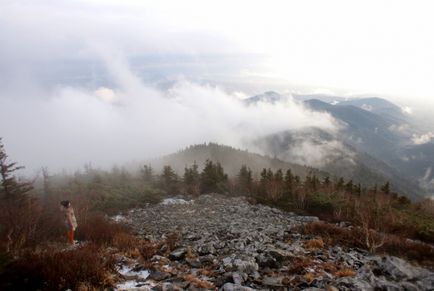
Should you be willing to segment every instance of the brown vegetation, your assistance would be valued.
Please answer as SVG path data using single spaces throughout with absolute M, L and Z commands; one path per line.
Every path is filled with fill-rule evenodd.
M 198 288 L 213 289 L 216 287 L 211 283 L 207 281 L 203 280 L 200 279 L 193 275 L 190 274 L 183 277 L 184 280 L 191 283 L 194 287 Z
M 354 277 L 356 274 L 357 273 L 353 270 L 349 268 L 344 268 L 342 269 L 337 271 L 334 275 L 337 277 Z
M 291 259 L 291 263 L 290 263 L 288 272 L 291 274 L 303 274 L 305 273 L 307 268 L 314 265 L 314 263 L 312 257 L 307 257 L 302 256 L 298 257 L 294 257 Z
M 3 276 L 7 276 L 8 280 L 2 280 L 4 285 L 0 286 L 4 290 L 11 288 L 17 290 L 63 290 L 68 289 L 77 290 L 81 285 L 85 284 L 90 287 L 112 286 L 113 281 L 108 270 L 114 270 L 114 261 L 110 255 L 105 253 L 97 246 L 93 244 L 89 244 L 81 248 L 69 250 L 53 249 L 46 249 L 42 251 L 29 251 L 22 256 L 22 259 L 15 261 L 9 265 L 7 271 Z
M 324 247 L 324 242 L 321 237 L 320 239 L 314 239 L 308 240 L 303 242 L 305 248 L 309 250 L 311 250 L 320 249 Z
M 406 258 L 417 263 L 429 266 L 434 266 L 434 248 L 432 245 L 418 241 L 415 241 L 394 235 L 386 234 L 381 234 L 372 230 L 373 239 L 377 241 L 383 241 L 382 247 L 377 248 L 376 252 L 381 253 L 385 253 Z M 363 228 L 359 227 L 342 228 L 332 224 L 321 222 L 316 222 L 297 228 L 302 234 L 318 235 L 331 244 L 337 244 L 352 247 L 356 247 L 370 250 L 369 249 L 365 242 L 359 238 L 364 237 L 364 232 Z

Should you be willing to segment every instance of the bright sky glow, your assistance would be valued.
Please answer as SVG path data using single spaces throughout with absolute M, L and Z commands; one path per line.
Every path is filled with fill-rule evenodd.
M 0 30 L 1 38 L 15 37 L 10 50 L 3 48 L 7 53 L 21 53 L 27 56 L 33 53 L 22 47 L 17 51 L 12 46 L 34 43 L 33 54 L 42 52 L 59 54 L 66 47 L 67 52 L 74 51 L 76 56 L 87 55 L 92 42 L 108 43 L 127 55 L 154 54 L 246 54 L 257 53 L 266 56 L 266 61 L 260 71 L 248 72 L 252 75 L 270 77 L 312 87 L 341 88 L 360 93 L 371 93 L 395 95 L 408 98 L 432 98 L 434 94 L 434 24 L 432 1 L 224 1 L 141 1 L 137 0 L 47 1 L 2 1 L 0 19 L 4 26 Z M 34 35 L 20 35 L 25 31 Z M 38 44 L 37 38 L 43 41 Z

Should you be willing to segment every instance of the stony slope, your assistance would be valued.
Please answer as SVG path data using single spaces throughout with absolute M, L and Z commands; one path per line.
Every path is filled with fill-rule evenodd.
M 193 200 L 167 200 L 162 203 L 131 211 L 122 220 L 128 223 L 141 235 L 151 240 L 160 240 L 174 232 L 179 234 L 180 239 L 176 249 L 166 256 L 155 256 L 152 261 L 161 268 L 151 268 L 149 277 L 141 283 L 127 283 L 123 285 L 130 289 L 149 290 L 179 290 L 184 289 L 197 290 L 198 284 L 208 286 L 208 289 L 235 290 L 326 290 L 434 290 L 434 273 L 426 269 L 414 266 L 399 258 L 387 256 L 372 256 L 362 250 L 323 245 L 319 238 L 304 236 L 295 231 L 294 227 L 308 222 L 317 221 L 316 217 L 299 216 L 262 205 L 251 205 L 243 198 L 231 198 L 215 195 L 205 195 Z M 137 265 L 135 270 L 140 272 L 141 266 Z

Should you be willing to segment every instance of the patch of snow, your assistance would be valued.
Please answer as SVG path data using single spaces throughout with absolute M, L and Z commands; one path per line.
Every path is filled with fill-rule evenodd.
M 138 284 L 139 285 L 142 291 L 144 287 L 149 287 L 149 291 L 152 286 L 150 283 L 145 281 L 149 276 L 150 274 L 149 270 L 133 271 L 131 267 L 124 265 L 123 265 L 119 267 L 118 266 L 117 270 L 121 275 L 131 277 L 136 276 L 134 280 L 128 280 L 124 282 L 120 283 L 116 285 L 115 290 L 131 290 L 137 288 Z M 146 286 L 143 285 L 145 284 Z
M 184 204 L 190 204 L 194 202 L 192 201 L 187 201 L 183 199 L 171 198 L 166 198 L 168 199 L 164 199 L 161 203 L 163 205 L 167 205 Z
M 131 270 L 133 269 L 127 266 L 123 265 L 121 267 L 117 269 L 118 272 L 123 275 L 132 276 L 136 276 L 140 278 L 145 280 L 150 274 L 148 270 L 142 270 L 137 272 Z
M 125 216 L 118 214 L 120 215 L 117 215 L 113 217 L 112 218 L 113 221 L 118 222 L 124 222 L 128 220 Z
M 141 270 L 143 271 L 135 272 L 139 278 L 146 279 L 148 278 L 150 274 L 148 270 Z
M 152 290 L 153 286 L 154 288 L 156 284 L 151 282 L 139 282 L 135 280 L 127 280 L 127 281 L 120 283 L 117 284 L 114 289 L 117 290 Z
M 115 290 L 130 290 L 136 287 L 138 283 L 138 282 L 133 280 L 131 281 L 127 281 L 116 285 Z
M 117 268 L 118 273 L 123 274 L 121 275 L 125 275 L 132 269 L 127 266 L 123 265 L 119 268 Z

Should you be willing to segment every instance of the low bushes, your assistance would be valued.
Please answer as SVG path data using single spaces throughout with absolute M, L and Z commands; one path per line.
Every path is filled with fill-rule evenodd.
M 119 239 L 119 234 L 127 234 L 129 231 L 125 225 L 110 221 L 101 215 L 96 214 L 91 216 L 84 220 L 79 221 L 79 225 L 77 229 L 76 236 L 80 241 L 86 241 L 94 243 L 98 245 L 112 245 L 116 237 Z
M 434 267 L 434 247 L 429 244 L 400 237 L 395 235 L 383 234 L 371 230 L 372 239 L 379 241 L 382 240 L 382 245 L 375 250 L 378 253 L 385 253 L 402 257 L 404 257 L 419 264 Z M 365 242 L 365 234 L 362 228 L 358 227 L 343 228 L 332 224 L 321 222 L 314 222 L 297 228 L 297 230 L 304 234 L 316 235 L 321 236 L 323 240 L 329 244 L 338 244 L 350 247 L 355 247 L 365 249 L 369 248 Z
M 29 251 L 20 259 L 9 264 L 7 270 L 2 275 L 2 285 L 0 289 L 5 290 L 61 290 L 70 289 L 75 290 L 87 288 L 88 289 L 111 286 L 113 283 L 108 271 L 114 269 L 114 259 L 103 251 L 100 247 L 94 244 L 89 244 L 80 248 L 71 250 L 51 249 L 47 249 L 43 251 Z

